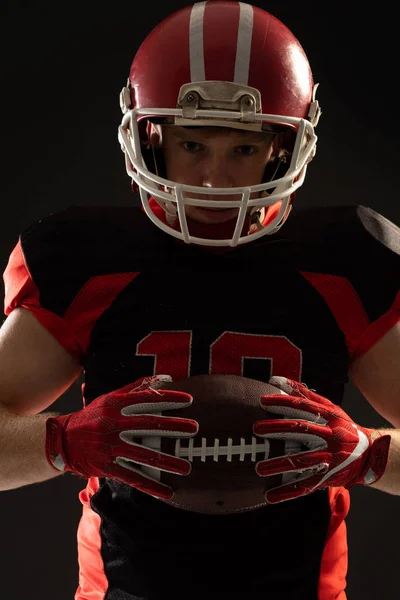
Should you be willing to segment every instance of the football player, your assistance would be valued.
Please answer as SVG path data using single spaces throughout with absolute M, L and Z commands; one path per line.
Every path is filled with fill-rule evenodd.
M 271 598 L 282 600 L 345 600 L 347 552 L 345 519 L 349 509 L 349 490 L 355 485 L 371 485 L 391 494 L 400 494 L 400 386 L 398 377 L 400 289 L 400 230 L 383 216 L 363 205 L 303 208 L 294 201 L 316 151 L 316 129 L 321 112 L 309 62 L 297 38 L 277 19 L 262 9 L 244 3 L 217 0 L 190 5 L 170 15 L 150 32 L 136 54 L 120 100 L 123 115 L 118 134 L 128 174 L 141 206 L 73 206 L 45 217 L 22 232 L 4 273 L 6 320 L 0 332 L 0 377 L 1 489 L 12 489 L 70 472 L 88 480 L 79 497 L 84 509 L 78 530 L 79 580 L 75 600 L 213 600 Z M 197 421 L 159 414 L 164 410 L 185 407 L 193 401 L 187 393 L 154 389 L 152 383 L 165 374 L 176 380 L 207 373 L 229 373 L 273 383 L 287 394 L 262 397 L 259 405 L 283 418 L 255 422 L 254 435 L 303 441 L 307 451 L 259 462 L 255 467 L 259 477 L 291 472 L 295 479 L 267 493 L 265 507 L 239 514 L 209 515 L 180 510 L 160 500 L 173 498 L 174 490 L 149 475 L 146 466 L 187 476 L 191 463 L 140 444 L 137 437 L 160 435 L 191 438 L 199 431 Z M 375 430 L 358 425 L 340 407 L 349 375 L 374 408 L 393 425 L 393 429 Z M 43 412 L 82 374 L 83 409 L 66 415 Z

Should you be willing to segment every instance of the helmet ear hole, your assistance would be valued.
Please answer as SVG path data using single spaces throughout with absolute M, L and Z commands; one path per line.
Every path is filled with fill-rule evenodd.
M 263 183 L 273 181 L 285 176 L 289 168 L 291 155 L 292 155 L 296 139 L 296 132 L 291 129 L 287 128 L 284 130 L 279 132 L 274 138 L 273 145 L 272 159 L 268 163 L 265 169 L 263 179 Z M 274 193 L 272 189 L 270 193 Z
M 285 129 L 281 131 L 274 137 L 273 146 L 273 156 L 284 156 L 291 155 L 293 152 L 296 140 L 297 132 L 287 126 Z
M 262 182 L 264 183 L 279 179 L 280 178 L 285 176 L 290 164 L 289 156 L 285 155 L 278 156 L 268 162 L 264 171 Z M 270 189 L 270 193 L 273 193 L 274 189 Z
M 140 139 L 142 156 L 146 166 L 149 171 L 154 174 L 164 178 L 166 177 L 166 172 L 164 156 L 162 148 L 162 133 L 160 125 L 152 121 L 154 120 L 147 119 L 146 121 L 142 121 L 139 125 Z
M 154 147 L 157 148 L 161 147 L 162 143 L 162 133 L 161 126 L 148 118 L 142 125 L 142 130 L 145 134 L 144 138 L 148 142 Z

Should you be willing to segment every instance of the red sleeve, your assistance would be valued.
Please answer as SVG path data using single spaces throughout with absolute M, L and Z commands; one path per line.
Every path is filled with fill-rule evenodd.
M 3 276 L 5 287 L 4 312 L 7 317 L 18 306 L 30 310 L 36 318 L 73 357 L 83 364 L 88 353 L 93 329 L 97 321 L 139 272 L 121 272 L 112 266 L 109 247 L 104 241 L 105 234 L 118 239 L 119 231 L 112 228 L 96 207 L 85 209 L 71 207 L 34 223 L 20 234 L 18 242 L 11 254 Z M 119 246 L 115 244 L 115 253 L 120 253 Z
M 302 271 L 302 274 L 324 299 L 344 336 L 348 350 L 350 364 L 368 351 L 390 330 L 400 321 L 400 229 L 385 217 L 367 207 L 358 206 L 354 215 L 349 212 L 351 218 L 343 224 L 340 230 L 343 239 L 330 240 L 331 254 L 338 257 L 334 273 Z
M 4 313 L 7 317 L 17 306 L 30 310 L 41 324 L 49 331 L 70 354 L 81 361 L 83 353 L 83 350 L 75 333 L 73 327 L 73 323 L 68 319 L 57 315 L 41 306 L 39 289 L 34 282 L 31 275 L 25 259 L 20 239 L 11 254 L 6 268 L 4 272 L 3 277 L 5 288 Z

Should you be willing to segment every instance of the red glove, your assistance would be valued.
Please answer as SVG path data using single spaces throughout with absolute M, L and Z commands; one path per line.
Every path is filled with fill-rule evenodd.
M 115 478 L 155 497 L 169 499 L 174 495 L 172 489 L 141 472 L 140 465 L 147 465 L 160 470 L 182 475 L 190 474 L 191 465 L 188 460 L 175 457 L 141 445 L 141 438 L 149 436 L 184 438 L 192 437 L 198 432 L 198 423 L 190 419 L 159 416 L 152 414 L 189 406 L 193 399 L 189 394 L 179 391 L 153 389 L 160 381 L 171 380 L 169 376 L 158 376 L 145 378 L 99 397 L 82 410 L 64 416 L 50 417 L 46 423 L 46 457 L 50 464 L 58 470 L 72 472 L 84 478 L 95 477 Z
M 348 489 L 359 483 L 368 485 L 379 480 L 385 471 L 388 459 L 391 436 L 381 434 L 378 430 L 365 428 L 358 425 L 339 407 L 327 399 L 310 390 L 304 385 L 282 377 L 273 377 L 269 382 L 283 391 L 281 395 L 267 395 L 262 397 L 260 401 L 262 408 L 271 413 L 282 415 L 282 419 L 257 421 L 253 427 L 254 435 L 264 438 L 276 438 L 284 440 L 294 440 L 308 446 L 311 450 L 257 462 L 256 471 L 262 477 L 283 473 L 295 473 L 290 482 L 270 490 L 266 493 L 266 501 L 272 504 L 299 497 L 329 486 L 342 486 Z

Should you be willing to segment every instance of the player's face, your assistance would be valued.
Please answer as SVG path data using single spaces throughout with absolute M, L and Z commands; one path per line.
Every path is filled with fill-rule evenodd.
M 261 184 L 266 165 L 271 158 L 273 149 L 273 135 L 263 132 L 255 132 L 219 127 L 183 127 L 172 125 L 162 126 L 162 142 L 168 179 L 181 183 L 209 188 L 217 187 L 237 187 Z M 187 217 L 202 223 L 223 223 L 237 216 L 239 209 L 208 209 L 187 205 L 186 210 Z M 239 200 L 242 196 L 234 194 L 230 195 L 202 195 L 202 198 L 212 200 Z

